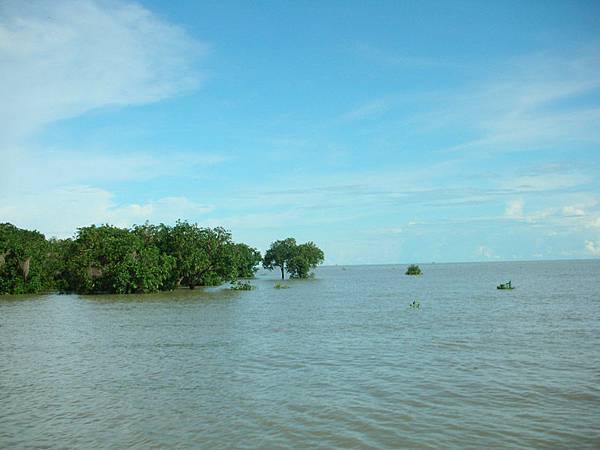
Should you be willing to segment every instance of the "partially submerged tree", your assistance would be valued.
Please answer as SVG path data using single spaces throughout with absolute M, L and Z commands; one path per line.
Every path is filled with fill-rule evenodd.
M 265 254 L 263 261 L 263 267 L 272 271 L 275 267 L 279 267 L 281 271 L 281 276 L 282 280 L 285 279 L 285 270 L 290 260 L 294 257 L 297 246 L 296 242 L 294 238 L 288 238 L 284 240 L 278 240 L 272 243 L 270 247 Z
M 420 275 L 423 273 L 422 272 L 419 266 L 414 264 L 413 264 L 409 266 L 408 267 L 405 273 L 407 275 Z
M 63 290 L 70 292 L 87 293 L 135 293 L 154 292 L 164 289 L 175 264 L 174 258 L 168 255 L 162 254 L 157 246 L 146 240 L 137 232 L 108 225 L 93 226 L 80 228 L 76 237 L 69 245 L 64 255 L 65 261 Z
M 0 294 L 17 294 L 38 292 L 52 288 L 53 280 L 51 272 L 47 270 L 47 265 L 49 245 L 43 234 L 36 231 L 25 230 L 8 223 L 0 224 Z
M 263 260 L 263 267 L 272 270 L 277 266 L 281 271 L 281 278 L 285 280 L 285 270 L 289 273 L 291 278 L 307 278 L 310 274 L 310 270 L 313 269 L 324 261 L 324 253 L 313 242 L 297 245 L 294 238 L 288 238 L 284 240 L 275 241 L 267 251 Z
M 324 252 L 320 249 L 311 241 L 297 246 L 294 257 L 289 261 L 288 270 L 292 278 L 307 278 L 310 274 L 310 270 L 315 268 L 324 261 Z
M 223 228 L 205 228 L 179 220 L 174 226 L 144 224 L 127 229 L 106 225 L 79 228 L 73 239 L 47 239 L 37 231 L 22 230 L 10 224 L 0 224 L 0 294 L 34 293 L 55 290 L 85 294 L 104 293 L 142 293 L 173 289 L 182 286 L 213 286 L 238 279 L 253 277 L 262 258 L 259 251 L 245 244 L 233 242 L 231 233 Z M 323 261 L 323 253 L 312 243 L 297 245 L 293 238 L 273 243 L 263 263 L 265 267 L 281 267 L 282 279 L 287 269 L 292 277 L 303 278 L 308 276 L 310 270 Z
M 258 269 L 258 265 L 262 260 L 261 253 L 256 249 L 242 243 L 233 244 L 234 265 L 235 263 L 236 276 L 240 278 L 253 278 Z

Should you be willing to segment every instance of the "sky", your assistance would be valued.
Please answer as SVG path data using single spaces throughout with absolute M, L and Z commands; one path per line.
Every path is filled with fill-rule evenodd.
M 324 250 L 327 264 L 358 264 L 590 258 L 600 258 L 600 3 L 596 1 L 291 1 L 165 1 L 69 0 L 38 1 L 0 0 L 0 220 L 60 238 L 73 236 L 79 226 L 107 223 L 125 227 L 146 222 L 174 224 L 177 219 L 230 229 L 235 240 L 266 250 L 272 241 L 292 236 L 300 242 L 312 240 Z

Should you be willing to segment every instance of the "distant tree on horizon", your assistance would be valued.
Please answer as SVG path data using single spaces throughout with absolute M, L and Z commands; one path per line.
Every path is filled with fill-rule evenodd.
M 423 273 L 422 272 L 419 266 L 414 264 L 410 264 L 412 265 L 409 265 L 405 273 L 407 275 L 420 275 Z

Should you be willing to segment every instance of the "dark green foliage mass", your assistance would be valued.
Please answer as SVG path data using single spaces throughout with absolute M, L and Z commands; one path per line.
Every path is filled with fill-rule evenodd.
M 422 272 L 419 266 L 414 264 L 413 264 L 409 266 L 408 267 L 405 273 L 407 275 L 420 275 L 423 273 Z
M 234 289 L 244 289 L 251 285 L 235 283 L 238 278 L 253 278 L 260 262 L 268 269 L 280 268 L 283 280 L 286 270 L 291 278 L 308 278 L 315 267 L 324 261 L 324 253 L 312 241 L 298 245 L 293 237 L 274 242 L 263 258 L 258 250 L 242 243 L 235 243 L 230 232 L 220 227 L 204 227 L 178 220 L 174 226 L 145 224 L 126 229 L 108 225 L 80 227 L 72 239 L 47 239 L 39 232 L 20 229 L 11 224 L 0 224 L 0 294 L 16 294 L 55 291 L 86 294 L 105 293 L 143 293 L 170 290 L 183 286 L 193 289 L 197 286 L 216 286 L 230 281 Z
M 275 267 L 279 267 L 281 271 L 281 276 L 284 280 L 286 267 L 291 259 L 295 256 L 295 249 L 298 247 L 294 238 L 288 238 L 284 240 L 279 240 L 272 243 L 270 248 L 267 251 L 263 259 L 263 267 L 272 271 Z
M 324 253 L 313 242 L 297 245 L 294 238 L 288 238 L 284 240 L 275 241 L 267 251 L 263 260 L 263 267 L 272 270 L 277 266 L 281 271 L 281 278 L 285 279 L 285 271 L 288 272 L 291 278 L 306 278 L 310 276 L 310 270 L 313 269 L 324 261 Z
M 9 223 L 0 224 L 0 294 L 18 294 L 39 292 L 52 289 L 54 284 L 53 275 L 47 263 L 50 258 L 50 244 L 40 232 L 20 229 Z
M 260 251 L 243 244 L 233 243 L 231 233 L 221 227 L 205 228 L 179 220 L 175 226 L 143 224 L 128 229 L 105 225 L 80 228 L 73 239 L 59 240 L 46 240 L 42 233 L 20 229 L 10 224 L 0 224 L 0 294 L 35 293 L 54 290 L 87 294 L 100 293 L 142 293 L 173 289 L 178 287 L 213 286 L 240 278 L 252 278 L 261 259 Z
M 64 261 L 63 285 L 61 287 L 64 291 L 82 293 L 135 293 L 154 292 L 165 289 L 170 274 L 175 264 L 174 258 L 161 253 L 158 247 L 150 241 L 145 240 L 142 234 L 138 232 L 106 225 L 80 228 L 76 237 L 65 250 Z
M 165 252 L 175 258 L 175 286 L 184 285 L 192 289 L 197 285 L 212 286 L 219 285 L 225 281 L 231 281 L 237 278 L 236 262 L 234 247 L 230 233 L 221 227 L 211 228 L 201 228 L 195 224 L 179 221 L 167 234 Z
M 237 277 L 242 278 L 252 278 L 258 269 L 258 265 L 262 260 L 261 253 L 256 249 L 242 243 L 233 244 L 234 263 Z

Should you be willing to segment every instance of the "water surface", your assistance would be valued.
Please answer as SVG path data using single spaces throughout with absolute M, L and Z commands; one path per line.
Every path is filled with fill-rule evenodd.
M 253 292 L 211 289 L 141 296 L 76 296 L 0 297 L 0 447 L 143 448 L 151 446 L 171 448 L 412 448 L 469 447 L 600 448 L 600 261 L 422 265 L 424 276 L 405 277 L 404 266 L 320 267 L 314 280 L 288 282 L 290 289 L 275 290 L 276 273 L 260 273 Z M 497 291 L 495 285 L 511 279 L 517 290 Z M 422 303 L 418 311 L 407 306 L 415 298 Z

